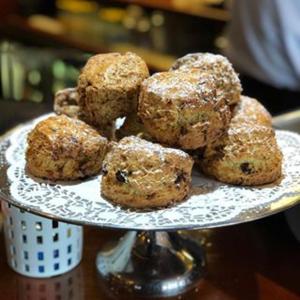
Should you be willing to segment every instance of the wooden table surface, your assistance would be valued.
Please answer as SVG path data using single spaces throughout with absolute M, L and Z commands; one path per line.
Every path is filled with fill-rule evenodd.
M 203 231 L 193 231 L 193 235 L 204 243 L 204 248 L 206 252 L 207 268 L 205 278 L 200 281 L 197 288 L 179 297 L 170 298 L 168 299 L 189 300 L 293 300 L 300 299 L 300 244 L 294 239 L 289 230 L 282 215 L 278 215 L 264 220 L 225 228 Z M 105 288 L 97 274 L 95 263 L 95 258 L 98 250 L 107 242 L 118 238 L 123 232 L 99 230 L 97 228 L 85 227 L 84 256 L 82 262 L 77 268 L 67 274 L 49 279 L 40 280 L 27 278 L 16 274 L 6 264 L 3 234 L 0 243 L 0 299 L 11 300 L 72 300 L 140 299 L 142 298 L 126 295 L 114 295 L 110 287 Z

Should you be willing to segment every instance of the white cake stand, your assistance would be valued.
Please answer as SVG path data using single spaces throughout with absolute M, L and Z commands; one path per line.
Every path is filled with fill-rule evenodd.
M 300 135 L 285 131 L 277 131 L 276 136 L 284 156 L 283 167 L 283 178 L 274 184 L 257 187 L 239 187 L 220 183 L 203 177 L 199 172 L 195 171 L 193 175 L 193 185 L 191 194 L 186 201 L 175 206 L 158 210 L 146 211 L 136 211 L 123 209 L 112 204 L 101 197 L 100 192 L 100 176 L 82 181 L 65 183 L 44 181 L 33 177 L 26 173 L 25 162 L 26 136 L 40 118 L 20 126 L 4 138 L 0 143 L 0 197 L 11 204 L 33 213 L 61 221 L 83 225 L 91 225 L 109 229 L 122 229 L 128 231 L 117 245 L 100 252 L 97 258 L 97 267 L 102 278 L 117 290 L 134 292 L 142 296 L 171 296 L 179 294 L 194 286 L 203 275 L 204 257 L 201 248 L 197 242 L 178 231 L 219 227 L 247 222 L 265 217 L 287 209 L 298 203 L 300 199 Z

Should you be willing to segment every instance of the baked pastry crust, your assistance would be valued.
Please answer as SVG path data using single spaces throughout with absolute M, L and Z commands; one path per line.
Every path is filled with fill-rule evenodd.
M 98 132 L 82 121 L 70 118 L 64 115 L 59 116 L 52 116 L 38 123 L 28 136 L 28 145 L 26 153 L 26 158 L 27 168 L 30 173 L 37 177 L 53 180 L 73 180 L 98 174 L 101 169 L 103 160 L 107 150 L 107 140 L 98 134 Z
M 246 185 L 259 185 L 272 182 L 281 177 L 282 170 L 282 154 L 277 144 L 274 130 L 272 128 L 272 122 L 270 114 L 267 111 L 257 100 L 242 95 L 241 101 L 235 108 L 228 132 L 220 139 L 214 143 L 208 145 L 204 151 L 202 159 L 195 160 L 200 165 L 204 173 L 214 177 L 220 181 L 228 183 Z
M 54 112 L 58 115 L 65 115 L 71 118 L 81 119 L 79 104 L 79 96 L 76 88 L 67 88 L 56 92 L 54 100 Z M 116 130 L 115 126 L 115 122 L 113 122 L 104 127 L 97 128 L 94 126 L 92 127 L 99 132 L 99 134 L 111 140 L 115 140 L 115 134 Z
M 273 182 L 281 177 L 282 154 L 278 147 L 273 129 L 268 127 L 257 125 L 236 125 L 231 127 L 227 135 L 216 145 L 210 146 L 205 150 L 204 157 L 201 163 L 202 170 L 207 174 L 214 177 L 218 180 L 227 183 L 242 185 L 260 185 Z
M 166 206 L 176 202 L 182 201 L 189 193 L 191 182 L 191 172 L 193 164 L 193 160 L 184 151 L 169 148 L 165 148 L 160 145 L 146 141 L 137 137 L 132 136 L 123 138 L 119 143 L 115 145 L 105 158 L 103 165 L 103 173 L 101 187 L 103 196 L 115 203 L 120 204 L 121 206 L 137 208 L 150 208 Z
M 193 68 L 196 68 L 203 72 L 208 73 L 213 76 L 216 83 L 217 88 L 223 90 L 223 95 L 229 105 L 231 105 L 239 102 L 242 89 L 240 81 L 237 74 L 234 70 L 232 65 L 227 58 L 223 56 L 210 53 L 192 53 L 184 56 L 176 60 L 170 70 L 185 70 L 187 71 Z
M 79 96 L 77 90 L 77 88 L 67 88 L 57 92 L 55 95 L 54 102 L 54 112 L 58 115 L 66 115 L 72 118 L 78 118 L 79 112 L 79 106 L 78 104 L 79 100 Z
M 196 69 L 192 69 L 188 71 L 173 71 L 157 73 L 145 80 L 142 84 L 139 100 L 139 106 L 138 113 L 148 133 L 156 140 L 161 143 L 171 146 L 179 147 L 183 149 L 196 149 L 205 145 L 213 142 L 223 135 L 228 127 L 231 117 L 231 111 L 222 96 L 222 91 L 218 90 L 212 77 Z
M 127 115 L 131 112 L 136 111 L 139 92 L 142 81 L 150 75 L 146 63 L 140 57 L 133 53 L 128 52 L 124 54 L 117 53 L 101 54 L 93 56 L 88 60 L 79 77 L 78 84 L 79 102 L 81 117 L 85 122 L 98 128 L 102 128 L 112 123 L 119 117 L 123 117 Z
M 233 111 L 233 117 L 231 121 L 231 123 L 243 124 L 244 123 L 251 123 L 265 126 L 272 127 L 272 117 L 270 114 L 262 104 L 257 100 L 256 99 L 245 96 L 242 95 L 241 98 L 240 102 L 236 105 Z

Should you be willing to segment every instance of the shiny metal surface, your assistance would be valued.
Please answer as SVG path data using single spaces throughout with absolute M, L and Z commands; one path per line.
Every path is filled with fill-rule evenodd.
M 174 296 L 182 293 L 189 289 L 194 287 L 203 276 L 205 266 L 203 253 L 199 244 L 193 240 L 176 232 L 171 233 L 163 232 L 141 232 L 129 231 L 120 240 L 118 244 L 107 249 L 99 253 L 97 257 L 97 268 L 101 277 L 105 280 L 106 287 L 110 289 L 112 293 L 117 294 L 132 293 L 143 296 L 160 297 Z

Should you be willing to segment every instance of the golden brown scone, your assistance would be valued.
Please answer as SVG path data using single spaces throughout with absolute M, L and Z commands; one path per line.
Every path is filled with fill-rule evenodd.
M 212 145 L 210 145 L 205 149 L 203 158 L 200 162 L 200 166 L 205 173 L 216 178 L 218 180 L 227 183 L 242 185 L 258 185 L 270 183 L 281 177 L 282 155 L 276 141 L 274 130 L 270 127 L 248 123 L 241 124 L 232 122 L 227 134 L 222 138 Z
M 173 71 L 158 73 L 155 74 L 143 82 L 139 99 L 139 108 L 138 113 L 148 133 L 156 140 L 167 145 L 172 146 L 179 147 L 183 149 L 196 149 L 214 141 L 224 134 L 229 124 L 231 117 L 231 110 L 220 94 L 211 76 L 203 73 L 196 69 L 192 69 L 188 71 Z
M 182 151 L 169 148 L 165 148 L 160 145 L 146 141 L 137 137 L 132 136 L 123 138 L 119 143 L 115 145 L 105 158 L 103 165 L 103 175 L 101 185 L 102 194 L 108 199 L 122 206 L 138 208 L 147 208 L 162 207 L 177 202 L 182 201 L 189 193 L 191 182 L 191 173 L 193 162 L 189 155 Z
M 72 118 L 76 118 L 80 119 L 81 117 L 79 106 L 79 96 L 76 88 L 67 88 L 57 92 L 55 95 L 54 104 L 54 110 L 57 115 L 65 115 Z M 101 135 L 111 140 L 115 140 L 115 132 L 116 130 L 114 121 L 112 123 L 104 127 L 99 128 L 93 126 Z
M 79 104 L 78 106 L 79 98 L 77 88 L 67 88 L 57 92 L 55 95 L 54 104 L 54 110 L 56 114 L 61 115 L 66 115 L 72 118 L 78 118 L 79 110 Z
M 134 113 L 127 116 L 123 124 L 116 132 L 116 136 L 118 140 L 123 138 L 127 136 L 138 136 L 149 141 L 151 138 L 149 134 L 147 133 L 145 128 L 139 117 L 138 117 L 136 113 Z
M 210 53 L 192 53 L 184 56 L 176 60 L 170 70 L 189 70 L 192 68 L 196 68 L 213 76 L 216 82 L 217 88 L 221 89 L 228 104 L 231 105 L 239 102 L 242 89 L 237 73 L 234 70 L 232 65 L 227 58 L 223 56 Z
M 245 96 L 241 96 L 241 100 L 240 101 L 235 107 L 233 113 L 233 117 L 230 123 L 235 122 L 239 124 L 247 122 L 248 123 L 253 123 L 258 125 L 262 125 L 272 127 L 272 118 L 270 114 L 262 104 L 257 100 L 256 99 Z
M 37 177 L 53 180 L 73 180 L 84 177 L 94 175 L 100 172 L 103 159 L 106 153 L 107 147 L 107 140 L 98 134 L 98 132 L 82 121 L 70 118 L 64 115 L 59 116 L 52 116 L 38 123 L 28 136 L 28 145 L 26 155 L 27 168 L 30 173 Z
M 123 117 L 137 109 L 137 103 L 141 82 L 150 75 L 146 63 L 140 57 L 133 53 L 128 52 L 124 54 L 117 53 L 101 54 L 93 56 L 88 60 L 79 77 L 78 84 L 79 102 L 81 117 L 84 121 L 99 128 L 106 126 L 112 123 L 119 117 Z

